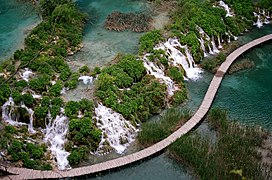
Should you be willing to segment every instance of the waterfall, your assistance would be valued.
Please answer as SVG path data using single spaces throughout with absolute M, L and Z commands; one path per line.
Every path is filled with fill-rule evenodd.
M 202 37 L 199 39 L 197 40 L 199 41 L 201 45 L 201 49 L 203 50 L 204 56 L 205 57 L 207 57 L 208 56 L 206 52 L 205 46 L 204 42 L 205 44 L 205 42 Z
M 221 49 L 223 48 L 221 43 L 220 36 L 218 36 L 218 48 Z
M 228 5 L 223 1 L 219 1 L 219 6 L 223 7 L 225 9 L 226 13 L 226 17 L 228 17 L 231 16 L 229 17 L 233 16 L 230 11 L 230 9 Z
M 219 53 L 220 52 L 217 48 L 215 44 L 214 36 L 212 36 L 212 41 L 211 42 L 214 54 L 215 53 Z
M 256 25 L 259 29 L 260 28 L 263 26 L 263 23 L 260 16 L 260 12 L 258 15 L 256 12 L 253 12 L 255 17 L 257 17 L 257 22 L 252 25 Z
M 33 129 L 33 117 L 34 111 L 30 108 L 26 107 L 23 103 L 21 106 L 15 106 L 15 104 L 12 97 L 10 97 L 8 101 L 4 103 L 4 105 L 2 107 L 2 118 L 3 120 L 11 125 L 16 126 L 20 126 L 27 125 L 29 133 L 33 133 L 37 132 Z M 29 124 L 23 122 L 19 122 L 18 116 L 15 112 L 15 108 L 19 108 L 18 107 L 26 109 L 29 115 Z
M 97 127 L 102 130 L 102 138 L 96 153 L 99 154 L 103 153 L 103 149 L 104 145 L 108 143 L 116 152 L 120 154 L 124 152 L 129 144 L 135 140 L 136 134 L 137 131 L 135 127 L 120 114 L 116 112 L 115 112 L 111 109 L 106 107 L 101 104 L 98 104 L 98 107 L 95 108 L 95 117 L 93 117 L 97 119 Z
M 93 80 L 93 77 L 91 76 L 81 76 L 81 78 L 80 76 L 78 80 L 82 80 L 85 85 L 90 84 L 92 84 Z
M 147 70 L 147 73 L 154 76 L 156 78 L 160 80 L 167 85 L 167 93 L 169 97 L 173 96 L 174 95 L 174 91 L 178 89 L 176 87 L 175 89 L 175 84 L 173 80 L 169 77 L 165 75 L 164 70 L 165 69 L 161 67 L 161 68 L 159 67 L 154 63 L 148 60 L 147 58 L 149 54 L 146 54 L 144 57 L 144 66 Z
M 21 74 L 21 78 L 26 81 L 28 82 L 29 80 L 30 75 L 34 74 L 33 73 L 32 71 L 27 68 L 25 68 L 23 73 Z
M 22 95 L 25 94 L 30 93 L 31 94 L 33 98 L 38 99 L 42 99 L 42 96 L 38 94 L 36 94 L 33 90 L 29 89 L 25 89 L 22 91 Z
M 194 63 L 195 64 L 192 56 L 187 45 L 183 46 L 180 43 L 177 38 L 169 38 L 165 43 L 160 45 L 161 46 L 154 48 L 157 49 L 161 49 L 166 50 L 169 56 L 169 58 L 168 60 L 173 63 L 174 66 L 181 65 L 183 68 L 186 74 L 185 75 L 188 79 L 195 80 L 199 78 L 199 74 L 202 73 L 201 69 L 197 67 L 194 67 Z M 186 56 L 179 50 L 178 49 L 178 48 L 186 50 L 185 51 Z
M 69 152 L 65 151 L 64 146 L 64 145 L 66 141 L 66 135 L 68 131 L 69 126 L 69 122 L 67 117 L 62 115 L 59 115 L 53 120 L 50 114 L 49 112 L 48 115 L 49 123 L 46 125 L 44 141 L 48 143 L 51 151 L 54 157 L 56 158 L 59 170 L 63 170 L 70 169 L 69 161 L 67 159 L 70 154 Z
M 27 124 L 22 122 L 18 122 L 18 118 L 16 114 L 14 114 L 15 107 L 16 107 L 12 97 L 10 97 L 8 101 L 3 104 L 2 109 L 2 118 L 3 120 L 11 125 L 18 126 L 27 125 Z
M 214 54 L 215 54 L 212 50 L 209 43 L 208 44 L 209 54 L 213 55 Z
M 270 24 L 270 21 L 266 18 L 265 17 L 264 24 Z
M 31 133 L 36 133 L 36 132 L 33 127 L 33 119 L 34 111 L 30 108 L 26 107 L 23 103 L 21 106 L 21 107 L 26 109 L 30 116 L 30 121 L 28 125 L 28 131 Z

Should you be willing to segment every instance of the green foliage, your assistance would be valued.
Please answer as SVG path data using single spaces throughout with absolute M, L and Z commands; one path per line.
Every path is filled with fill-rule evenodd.
M 211 142 L 208 137 L 201 137 L 198 133 L 193 133 L 183 136 L 174 143 L 169 149 L 171 153 L 175 155 L 174 157 L 180 158 L 184 162 L 193 168 L 194 172 L 202 179 L 239 179 L 236 174 L 230 173 L 233 169 L 242 169 L 245 177 L 256 179 L 262 179 L 262 174 L 260 166 L 260 157 L 258 151 L 259 147 L 265 139 L 266 132 L 258 128 L 241 126 L 240 124 L 231 122 L 227 117 L 225 111 L 218 109 L 213 109 L 208 115 L 208 121 L 211 128 L 217 130 L 216 141 L 215 143 Z
M 140 39 L 140 47 L 139 49 L 140 53 L 149 52 L 151 52 L 156 44 L 160 42 L 159 41 L 163 40 L 163 39 L 159 30 L 153 30 L 155 31 L 151 31 L 144 34 Z
M 15 88 L 19 91 L 21 91 L 26 87 L 27 87 L 28 84 L 27 83 L 25 80 L 19 80 L 21 81 L 16 81 L 14 84 Z
M 74 148 L 71 153 L 68 157 L 69 164 L 73 166 L 76 165 L 80 164 L 79 163 L 87 158 L 88 150 L 86 147 L 83 146 L 79 148 Z
M 212 58 L 207 58 L 202 61 L 201 66 L 202 68 L 212 72 L 215 72 L 217 67 L 222 64 L 225 60 L 226 59 L 226 55 L 225 54 L 221 52 L 222 53 L 219 53 L 216 57 L 211 59 Z
M 65 114 L 66 116 L 72 118 L 70 117 L 77 116 L 79 109 L 79 103 L 75 101 L 70 101 L 66 104 L 65 109 Z
M 63 99 L 59 97 L 56 97 L 52 99 L 51 102 L 52 105 L 61 106 L 63 105 Z
M 42 106 L 39 106 L 35 108 L 34 111 L 35 118 L 40 119 L 44 119 L 47 115 L 48 111 L 48 107 L 44 106 L 46 107 Z
M 176 91 L 172 99 L 172 104 L 177 106 L 178 105 L 182 104 L 183 103 L 184 103 L 187 98 L 187 92 L 185 88 L 181 88 L 183 89 Z
M 79 73 L 87 74 L 91 72 L 90 71 L 89 67 L 85 65 L 86 66 L 81 66 L 83 67 L 79 68 L 78 72 L 79 70 Z
M 261 8 L 262 9 L 266 9 L 270 11 L 272 11 L 272 2 L 269 0 L 261 0 L 257 1 L 257 6 Z
M 146 122 L 142 124 L 142 129 L 138 135 L 138 139 L 141 144 L 145 146 L 148 146 L 153 144 L 167 137 L 168 136 L 179 127 L 185 123 L 189 118 L 190 116 L 188 111 L 186 110 L 181 111 L 181 110 L 173 108 L 166 110 L 166 112 L 160 116 L 158 120 L 149 122 Z
M 47 87 L 50 83 L 50 77 L 48 75 L 44 74 L 45 75 L 42 75 L 37 78 L 31 79 L 29 82 L 29 84 L 30 88 L 39 92 L 41 92 L 46 91 Z
M 49 91 L 50 95 L 56 97 L 56 96 L 60 96 L 62 88 L 63 88 L 61 81 L 57 81 L 56 84 L 52 85 L 49 89 Z
M 183 73 L 176 67 L 171 67 L 169 70 L 169 75 L 171 78 L 172 79 L 176 82 L 179 83 L 183 83 Z
M 28 107 L 33 107 L 35 102 L 35 100 L 32 95 L 27 93 L 28 94 L 23 94 L 22 97 L 22 102 Z
M 6 125 L 8 126 L 5 126 L 5 132 L 8 133 L 13 134 L 17 132 L 17 129 L 14 127 L 10 125 Z
M 1 86 L 0 89 L 0 105 L 4 104 L 4 101 L 5 103 L 8 99 L 10 95 L 11 90 L 10 92 L 10 86 L 6 84 L 5 84 Z
M 42 14 L 44 17 L 49 16 L 51 15 L 54 10 L 57 6 L 58 5 L 62 4 L 71 3 L 71 0 L 41 0 L 40 2 L 40 6 Z
M 65 87 L 68 87 L 70 89 L 75 89 L 76 88 L 78 83 L 79 75 L 78 73 L 72 73 L 71 78 L 70 76 L 69 82 L 68 80 L 65 84 Z

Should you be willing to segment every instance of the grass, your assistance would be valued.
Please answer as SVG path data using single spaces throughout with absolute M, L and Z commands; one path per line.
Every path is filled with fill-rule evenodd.
M 176 108 L 172 108 L 167 110 L 166 111 L 157 121 L 155 121 L 147 122 L 142 124 L 141 130 L 138 136 L 138 141 L 139 139 L 140 144 L 146 147 L 151 145 L 167 137 L 168 136 L 186 122 L 190 117 L 190 112 L 187 110 L 181 110 Z
M 268 135 L 265 131 L 259 128 L 242 126 L 238 123 L 229 121 L 227 118 L 227 114 L 225 111 L 218 109 L 212 109 L 208 115 L 208 121 L 211 129 L 217 130 L 217 141 L 213 145 L 207 137 L 202 137 L 195 132 L 193 132 L 184 136 L 179 139 L 168 148 L 171 155 L 191 167 L 196 174 L 202 179 L 241 179 L 241 176 L 248 178 L 259 179 L 264 179 L 262 176 L 261 156 L 258 152 L 258 150 Z M 231 172 L 237 171 L 238 169 L 239 173 L 231 173 Z

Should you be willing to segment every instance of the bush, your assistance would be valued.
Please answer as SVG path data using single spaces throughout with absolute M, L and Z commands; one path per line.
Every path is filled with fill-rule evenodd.
M 144 34 L 140 39 L 140 47 L 139 49 L 140 53 L 149 52 L 151 52 L 156 44 L 160 42 L 159 41 L 163 40 L 163 39 L 159 30 L 153 30 L 155 31 L 151 31 Z

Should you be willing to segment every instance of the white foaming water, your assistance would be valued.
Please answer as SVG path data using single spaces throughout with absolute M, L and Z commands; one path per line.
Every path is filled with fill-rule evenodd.
M 231 41 L 229 33 L 225 32 L 225 33 L 228 37 L 228 43 L 232 42 Z
M 105 141 L 108 141 L 109 145 L 113 148 L 114 148 L 116 152 L 120 154 L 124 152 L 129 144 L 135 140 L 136 135 L 137 131 L 135 127 L 120 114 L 116 112 L 115 112 L 111 109 L 106 107 L 101 104 L 98 104 L 98 106 L 95 110 L 95 117 L 93 117 L 97 119 L 97 127 L 102 130 L 102 136 L 101 141 L 97 150 L 98 155 L 99 154 L 104 153 L 100 151 L 102 151 Z M 106 134 L 106 137 L 103 135 Z
M 259 29 L 260 28 L 263 26 L 263 22 L 262 22 L 260 14 L 258 14 L 254 12 L 253 12 L 255 17 L 257 17 L 257 22 L 252 25 L 256 25 Z
M 15 106 L 15 104 L 12 97 L 10 97 L 8 101 L 4 103 L 4 105 L 2 107 L 2 118 L 3 120 L 11 125 L 16 126 L 20 126 L 27 125 L 29 133 L 34 133 L 36 132 L 33 127 L 33 117 L 34 111 L 30 108 L 26 107 L 23 103 L 21 106 Z M 28 113 L 30 118 L 29 121 L 30 123 L 28 124 L 23 122 L 19 122 L 18 119 L 18 115 L 14 112 L 16 107 L 20 107 L 26 109 Z
M 36 132 L 33 127 L 33 119 L 34 111 L 30 108 L 26 107 L 23 103 L 21 106 L 21 107 L 26 109 L 30 116 L 30 121 L 28 125 L 28 131 L 31 133 L 36 133 Z
M 214 54 L 215 53 L 219 53 L 220 52 L 217 48 L 215 43 L 214 36 L 212 36 L 212 41 L 211 41 L 213 49 Z
M 208 44 L 209 54 L 214 55 L 215 54 L 212 50 L 209 43 Z
M 225 9 L 226 13 L 226 17 L 228 17 L 231 16 L 229 17 L 233 16 L 230 11 L 230 9 L 228 5 L 223 1 L 219 1 L 219 6 L 223 7 Z
M 25 89 L 24 91 L 23 89 L 22 95 L 28 93 L 29 92 L 31 94 L 33 98 L 37 99 L 41 99 L 43 97 L 40 95 L 35 93 L 33 90 L 29 89 Z
M 82 80 L 85 85 L 90 84 L 92 84 L 93 80 L 93 77 L 91 76 L 81 76 L 81 78 L 80 76 L 78 80 Z
M 70 154 L 69 152 L 65 151 L 64 146 L 65 143 L 67 139 L 66 140 L 66 135 L 68 131 L 69 123 L 67 116 L 59 115 L 53 120 L 49 112 L 48 114 L 49 123 L 46 125 L 44 141 L 50 144 L 50 149 L 54 157 L 56 158 L 59 170 L 63 170 L 70 169 L 69 161 L 67 159 Z
M 2 119 L 11 125 L 18 126 L 27 125 L 27 124 L 22 122 L 18 122 L 18 118 L 16 114 L 14 114 L 15 107 L 16 107 L 15 105 L 12 97 L 10 97 L 8 101 L 3 104 L 2 109 Z
M 221 49 L 223 48 L 221 42 L 220 36 L 218 36 L 218 48 Z
M 148 60 L 148 58 L 147 58 L 149 54 L 146 54 L 144 57 L 144 67 L 147 69 L 147 73 L 154 76 L 156 78 L 162 81 L 162 83 L 165 83 L 167 87 L 167 93 L 169 97 L 173 96 L 174 95 L 174 91 L 178 90 L 177 89 L 173 80 L 169 77 L 165 75 L 163 66 L 161 67 L 159 67 L 154 63 Z
M 34 74 L 33 73 L 32 71 L 27 68 L 26 67 L 24 72 L 23 72 L 21 76 L 22 78 L 23 79 L 28 82 L 29 80 L 30 75 Z
M 181 65 L 183 68 L 186 74 L 185 73 L 186 78 L 193 80 L 200 78 L 200 73 L 202 73 L 202 71 L 200 68 L 196 67 L 194 67 L 195 62 L 187 46 L 188 45 L 182 46 L 180 43 L 177 38 L 169 38 L 165 43 L 160 45 L 160 46 L 155 48 L 155 49 L 159 49 L 166 50 L 169 56 L 169 58 L 168 60 L 173 63 L 174 66 Z M 185 52 L 186 56 L 182 54 L 182 52 L 176 48 L 180 48 L 185 50 Z
M 201 45 L 201 49 L 203 50 L 204 56 L 205 57 L 207 57 L 208 56 L 205 48 L 205 43 L 204 45 L 205 42 L 202 37 L 199 39 L 197 40 L 199 41 Z

